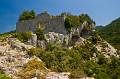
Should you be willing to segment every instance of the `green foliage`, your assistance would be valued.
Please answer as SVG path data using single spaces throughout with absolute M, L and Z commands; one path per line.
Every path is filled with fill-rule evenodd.
M 35 32 L 37 36 L 37 39 L 40 40 L 45 40 L 44 34 L 42 28 L 37 28 Z
M 91 77 L 95 77 L 97 79 L 119 79 L 120 77 L 120 59 L 115 57 L 112 57 L 111 60 L 110 59 L 108 63 L 108 59 L 104 57 L 105 56 L 100 53 L 99 53 L 92 42 L 90 42 L 90 39 L 87 39 L 86 43 L 85 41 L 85 45 L 79 46 L 74 47 L 70 49 L 61 47 L 59 46 L 49 44 L 47 48 L 44 50 L 40 48 L 33 48 L 28 51 L 29 53 L 27 54 L 31 56 L 34 55 L 38 57 L 44 62 L 45 62 L 46 67 L 50 69 L 51 71 L 60 72 L 69 72 L 71 73 L 70 77 L 74 79 L 79 77 L 87 75 L 87 76 Z M 95 53 L 97 58 L 96 62 L 93 58 L 93 55 Z M 99 38 L 100 37 L 96 38 L 98 40 Z
M 27 42 L 32 36 L 32 32 L 27 32 L 23 33 L 17 33 L 15 37 L 17 38 L 22 42 Z
M 84 75 L 86 75 L 90 77 L 95 77 L 97 79 L 119 79 L 120 77 L 118 74 L 120 74 L 120 62 L 119 58 L 113 57 L 109 63 L 108 61 L 104 56 L 99 53 L 101 55 L 98 55 L 96 50 L 90 43 L 86 43 L 86 45 L 84 46 L 79 47 L 75 47 L 71 49 L 68 49 L 53 45 L 49 45 L 47 49 L 45 50 L 40 49 L 42 48 L 32 49 L 34 54 L 29 54 L 31 55 L 35 55 L 41 59 L 45 62 L 47 68 L 51 69 L 52 71 L 61 72 L 70 72 L 71 74 L 71 78 L 75 78 L 80 77 Z M 96 62 L 92 60 L 89 59 L 93 57 L 93 53 L 96 53 L 97 55 L 98 61 Z
M 43 49 L 39 48 L 32 48 L 28 50 L 27 54 L 30 56 L 35 56 L 33 55 L 37 56 L 41 53 L 45 52 L 44 51 Z
M 111 79 L 111 78 L 107 73 L 101 72 L 97 74 L 96 79 Z M 115 79 L 116 79 L 116 78 L 115 77 Z
M 98 60 L 97 64 L 98 63 L 100 65 L 107 64 L 107 58 L 104 57 L 104 55 L 99 55 Z
M 43 71 L 41 70 L 46 71 L 46 69 L 45 64 L 41 61 L 36 60 L 38 59 L 34 59 L 30 61 L 26 64 L 25 63 L 24 70 L 25 72 L 30 70 L 30 71 L 34 69 L 37 69 Z
M 15 31 L 11 31 L 9 32 L 5 32 L 7 33 L 0 34 L 0 39 L 5 40 L 6 38 L 15 37 L 16 34 Z
M 79 74 L 82 74 L 83 76 L 84 72 L 82 69 L 82 64 L 80 64 L 84 62 L 80 59 L 82 58 L 81 52 L 82 54 L 82 50 L 77 48 L 74 48 L 70 50 L 65 48 L 62 48 L 58 46 L 53 45 L 49 45 L 47 49 L 44 51 L 43 49 L 42 51 L 37 49 L 32 49 L 34 54 L 35 55 L 41 59 L 41 60 L 45 62 L 47 68 L 51 69 L 53 71 L 60 72 L 64 72 L 62 71 L 66 72 L 68 71 L 72 73 L 71 77 L 72 75 L 72 77 L 79 76 Z M 30 55 L 34 55 L 32 54 L 30 53 Z
M 66 29 L 70 32 L 71 28 L 72 28 L 71 19 L 70 18 L 66 18 L 65 21 L 65 25 Z
M 0 72 L 0 79 L 12 79 L 4 74 L 1 74 Z
M 71 77 L 76 78 L 76 77 L 80 77 L 81 75 L 85 75 L 84 70 L 83 68 L 85 63 L 83 63 L 91 58 L 89 57 L 92 57 L 93 52 L 95 52 L 92 47 L 90 49 L 83 47 L 75 47 L 71 49 L 63 48 L 58 46 L 52 45 L 48 45 L 47 49 L 43 51 L 42 49 L 42 52 L 40 48 L 40 50 L 34 48 L 33 50 L 32 48 L 32 52 L 34 53 L 31 54 L 30 52 L 29 55 L 34 55 L 35 55 L 41 59 L 41 60 L 45 62 L 47 68 L 51 69 L 52 71 L 61 72 L 71 72 Z M 89 45 L 88 43 L 87 45 Z
M 113 21 L 109 24 L 103 27 L 98 28 L 100 27 L 97 28 L 97 29 L 99 32 L 100 36 L 108 42 L 117 49 L 120 50 L 120 18 L 117 19 Z
M 19 17 L 19 21 L 30 20 L 35 18 L 35 14 L 34 10 L 30 10 L 32 11 L 24 11 Z
M 23 69 L 19 72 L 18 76 L 22 78 L 20 79 L 30 79 L 36 76 L 39 78 L 37 79 L 44 79 L 46 74 L 48 73 L 48 69 L 46 68 L 44 63 L 41 61 L 36 60 L 38 59 L 32 59 L 34 60 L 30 60 L 27 64 L 25 64 Z M 37 73 L 38 75 L 36 75 L 36 71 Z M 37 71 L 38 71 L 39 72 L 37 72 Z
M 0 79 L 12 79 L 4 73 L 3 70 L 0 70 Z
M 95 23 L 90 17 L 88 14 L 82 14 L 78 17 L 81 19 L 79 19 L 82 24 L 85 20 L 86 21 L 90 24 L 93 23 Z
M 67 16 L 66 20 L 65 21 L 65 26 L 68 31 L 71 31 L 69 30 L 73 27 L 79 27 L 80 26 L 79 17 L 77 16 Z
M 71 15 L 67 16 L 67 18 L 65 20 L 65 26 L 69 33 L 72 27 L 79 27 L 84 23 L 82 22 L 87 21 L 89 24 L 94 23 L 96 22 L 92 22 L 94 21 L 86 14 L 82 14 L 79 16 L 75 16 Z M 86 27 L 88 28 L 87 25 Z

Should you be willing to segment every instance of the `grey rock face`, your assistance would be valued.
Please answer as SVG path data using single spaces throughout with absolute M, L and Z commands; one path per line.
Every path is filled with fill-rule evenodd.
M 80 28 L 74 27 L 76 28 L 71 28 L 71 30 L 70 34 L 76 36 L 80 36 Z
M 64 38 L 63 44 L 64 46 L 68 46 L 70 41 L 70 39 L 69 35 L 65 35 Z
M 35 46 L 37 45 L 37 35 L 32 33 L 32 36 L 28 41 L 29 44 Z
M 82 77 L 84 78 L 79 78 L 82 79 L 96 79 L 93 77 Z
M 37 46 L 42 48 L 46 48 L 46 47 L 47 43 L 46 45 L 47 42 L 43 40 L 42 41 L 38 40 L 37 42 Z
M 97 50 L 103 54 L 106 58 L 109 58 L 113 56 L 118 57 L 120 56 L 117 54 L 117 50 L 108 43 L 105 41 L 104 41 L 100 42 L 100 43 L 96 45 Z
M 49 32 L 44 35 L 45 36 L 45 40 L 37 40 L 37 44 L 39 47 L 46 48 L 47 45 L 50 44 L 55 44 L 59 45 L 68 46 L 69 42 L 70 42 L 70 38 L 69 35 L 65 35 L 53 32 Z
M 83 38 L 81 36 L 76 42 L 75 44 L 76 46 L 80 45 L 84 45 L 84 42 L 87 41 Z
M 46 79 L 69 79 L 69 77 L 70 73 L 66 72 L 61 73 L 51 72 L 47 74 L 49 75 L 46 76 Z
M 64 35 L 62 34 L 57 33 L 53 32 L 48 32 L 50 33 L 45 34 L 45 38 L 48 43 L 55 44 L 55 43 L 59 44 L 63 44 L 64 39 Z
M 11 46 L 11 48 L 16 49 L 20 51 L 24 51 L 29 49 L 33 47 L 34 46 L 28 45 L 27 45 L 21 42 L 17 39 L 11 41 L 9 41 Z
M 90 36 L 95 28 L 95 24 L 93 23 L 90 24 L 86 21 L 85 21 L 80 28 L 81 34 L 82 37 L 86 37 Z

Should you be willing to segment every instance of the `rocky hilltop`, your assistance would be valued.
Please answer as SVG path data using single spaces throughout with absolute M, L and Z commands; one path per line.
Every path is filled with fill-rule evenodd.
M 67 16 L 65 20 L 65 24 L 64 28 L 66 29 L 66 33 L 65 34 L 53 31 L 45 32 L 43 31 L 45 30 L 40 27 L 36 28 L 36 30 L 34 31 L 21 32 L 7 33 L 0 35 L 0 75 L 7 75 L 7 79 L 59 79 L 119 79 L 120 77 L 120 73 L 119 71 L 120 67 L 119 56 L 120 56 L 116 49 L 113 47 L 106 41 L 100 37 L 95 29 L 95 24 L 88 15 L 84 15 L 76 16 L 71 15 Z
M 42 66 L 43 61 L 37 57 L 35 56 L 31 56 L 33 57 L 28 56 L 26 52 L 28 52 L 26 51 L 32 48 L 36 48 L 35 47 L 31 45 L 27 45 L 19 41 L 18 39 L 14 38 L 6 38 L 6 40 L 2 41 L 4 40 L 0 40 L 0 56 L 1 54 L 0 59 L 0 69 L 4 71 L 6 75 L 7 74 L 10 78 L 15 79 L 25 79 L 27 78 L 27 79 L 31 78 L 28 76 L 28 77 L 26 76 L 26 78 L 22 77 L 26 75 L 30 75 L 28 74 L 30 73 L 32 74 L 33 73 L 37 74 L 31 79 L 36 79 L 37 77 L 39 78 L 37 79 L 41 79 L 41 77 L 39 77 L 38 76 L 42 74 L 45 75 L 47 72 L 46 78 L 44 79 L 56 79 L 56 77 L 60 77 L 60 79 L 67 79 L 67 78 L 69 74 L 70 73 L 63 72 L 65 73 L 62 73 L 52 72 L 43 65 Z M 33 70 L 30 70 L 29 73 L 21 71 L 25 68 L 23 67 L 28 64 L 29 67 L 31 63 L 35 63 L 36 62 L 40 63 L 40 65 L 38 65 L 43 67 L 43 70 L 42 68 Z M 35 66 L 37 67 L 37 63 Z M 31 71 L 34 71 L 32 73 L 31 72 Z

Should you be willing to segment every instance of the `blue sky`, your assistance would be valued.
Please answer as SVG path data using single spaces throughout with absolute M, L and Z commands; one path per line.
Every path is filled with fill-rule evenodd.
M 78 15 L 82 13 L 86 13 L 89 14 L 96 23 L 98 25 L 105 25 L 109 23 L 113 20 L 119 17 L 120 17 L 120 0 L 0 0 L 0 33 L 1 33 L 15 29 L 15 25 L 21 12 L 25 10 L 29 10 L 34 9 L 37 14 L 44 11 L 48 11 L 51 14 L 56 15 L 61 13 L 62 12 L 70 12 L 70 13 Z

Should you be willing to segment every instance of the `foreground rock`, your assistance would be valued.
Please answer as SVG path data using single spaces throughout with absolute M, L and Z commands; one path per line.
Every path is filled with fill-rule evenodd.
M 4 41 L 6 42 L 0 42 L 1 46 L 0 44 L 0 69 L 4 71 L 5 73 L 6 74 L 12 78 L 13 79 L 41 79 L 41 77 L 44 77 L 46 79 L 68 79 L 69 74 L 65 73 L 58 73 L 54 72 L 54 73 L 52 72 L 43 65 L 39 64 L 37 65 L 39 66 L 35 66 L 38 64 L 37 63 L 35 64 L 29 63 L 32 62 L 34 60 L 38 62 L 43 63 L 40 59 L 34 56 L 32 57 L 28 57 L 30 56 L 26 55 L 27 50 L 32 49 L 30 48 L 34 48 L 35 47 L 31 45 L 27 45 L 23 43 L 22 43 L 18 40 L 15 38 L 8 38 Z M 31 69 L 29 70 L 31 71 L 26 72 L 27 68 L 33 68 Z M 36 74 L 32 77 L 30 75 L 32 74 Z M 36 67 L 38 67 L 38 68 L 37 70 Z M 28 66 L 25 65 L 29 64 L 28 65 Z M 25 69 L 23 68 L 26 67 Z
M 61 73 L 51 72 L 47 74 L 46 79 L 69 79 L 69 77 L 70 73 L 65 72 Z
M 119 57 L 119 56 L 116 49 L 108 43 L 107 42 L 103 40 L 103 41 L 98 42 L 98 44 L 96 44 L 96 46 L 97 50 L 103 54 L 106 58 L 109 58 L 113 56 L 118 57 Z

